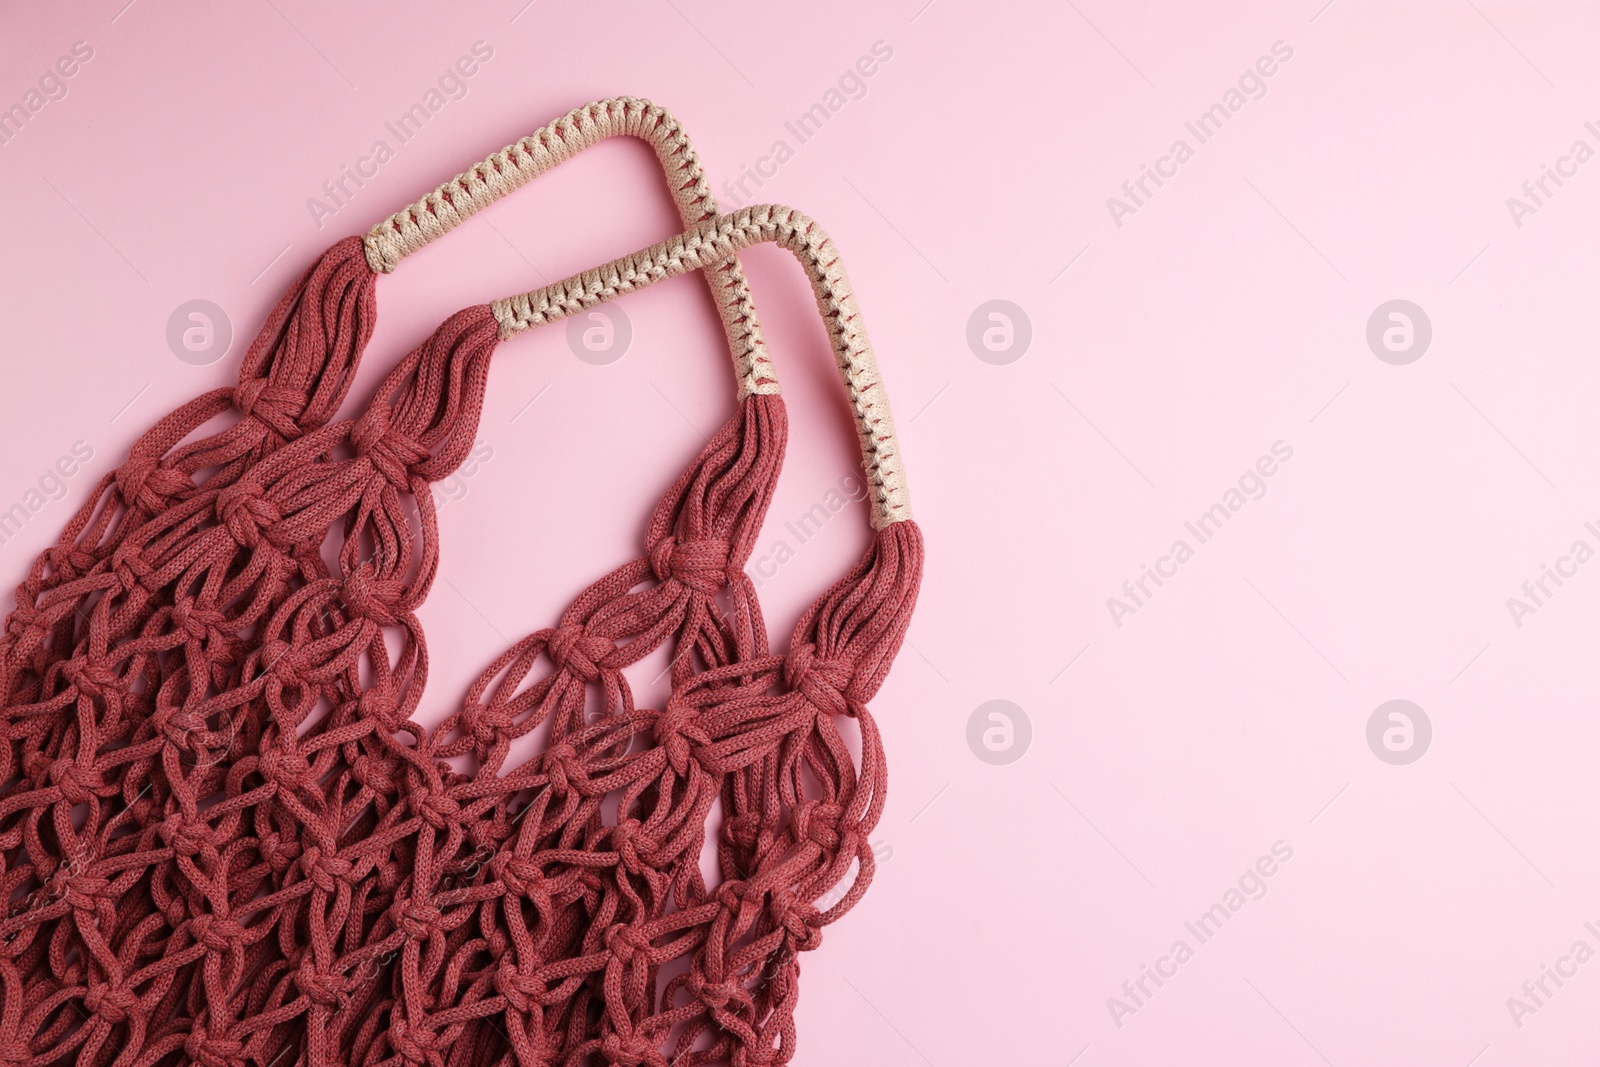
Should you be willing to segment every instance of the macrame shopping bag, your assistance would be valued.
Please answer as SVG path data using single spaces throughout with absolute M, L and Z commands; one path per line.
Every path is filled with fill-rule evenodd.
M 199 506 L 129 542 L 178 569 L 141 580 L 172 599 L 154 611 L 91 607 L 87 659 L 126 651 L 130 682 L 119 694 L 74 658 L 45 673 L 76 701 L 76 717 L 34 704 L 12 719 L 76 756 L 33 761 L 11 794 L 21 857 L 72 872 L 61 894 L 0 933 L 29 935 L 0 959 L 0 1043 L 28 1060 L 156 1062 L 176 1054 L 202 1062 L 271 1062 L 300 1047 L 308 1062 L 574 1062 L 595 1051 L 609 1062 L 654 1062 L 672 1030 L 691 1061 L 776 1062 L 792 1053 L 795 954 L 861 894 L 872 872 L 865 837 L 882 806 L 881 751 L 865 705 L 901 641 L 920 570 L 920 537 L 906 510 L 889 412 L 832 246 L 797 215 L 779 211 L 717 219 L 666 245 L 532 296 L 459 313 L 394 371 L 360 419 L 324 426 L 270 449 Z M 759 238 L 805 252 L 852 394 L 875 487 L 877 541 L 862 564 L 805 616 L 786 659 L 769 656 L 751 585 L 741 573 L 781 459 L 785 421 L 770 373 L 741 373 L 741 408 L 659 506 L 646 536 L 647 555 L 593 586 L 561 620 L 505 654 L 433 738 L 409 721 L 426 673 L 421 631 L 411 613 L 431 582 L 436 538 L 425 486 L 455 469 L 476 426 L 491 351 L 503 336 L 672 273 L 710 265 L 739 292 L 731 253 Z M 674 640 L 673 695 L 662 712 L 636 710 L 619 669 Z M 709 895 L 696 866 L 711 801 L 723 802 L 722 883 Z M 160 660 L 217 644 L 241 667 L 203 682 Z M 551 743 L 532 764 L 500 773 L 510 738 L 549 720 Z M 198 634 L 175 617 L 206 602 L 249 607 Z M 859 778 L 831 717 L 844 712 L 861 720 L 862 767 Z M 850 874 L 856 882 L 824 916 L 809 903 Z M 692 953 L 690 968 L 655 995 L 661 965 Z M 423 551 L 412 558 L 405 496 L 421 514 Z M 340 526 L 339 566 L 321 566 L 317 549 Z M 85 806 L 98 833 L 80 835 L 62 810 Z M 741 367 L 762 368 L 759 332 L 743 317 L 753 354 Z M 393 665 L 382 632 L 399 626 L 407 637 Z M 555 670 L 518 692 L 541 652 Z M 603 690 L 603 713 L 585 714 L 583 690 Z M 713 604 L 727 585 L 736 605 L 732 623 Z M 606 795 L 621 790 L 615 823 L 601 817 Z M 223 629 L 249 616 L 249 641 Z M 445 761 L 470 757 L 469 774 Z

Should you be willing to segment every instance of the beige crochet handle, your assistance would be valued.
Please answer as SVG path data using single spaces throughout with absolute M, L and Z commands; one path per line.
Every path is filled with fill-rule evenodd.
M 717 217 L 718 209 L 698 157 L 683 128 L 667 110 L 640 99 L 622 97 L 593 102 L 575 110 L 496 153 L 372 228 L 364 238 L 367 259 L 374 272 L 391 273 L 401 260 L 506 195 L 596 143 L 620 135 L 634 136 L 648 143 L 662 162 L 685 228 Z M 767 353 L 745 275 L 736 258 L 728 260 L 707 276 L 735 364 L 740 399 L 753 393 L 779 393 L 779 386 Z
M 864 467 L 872 487 L 871 525 L 877 530 L 912 517 L 889 400 L 839 253 L 830 238 L 808 216 L 787 207 L 761 204 L 707 220 L 657 245 L 554 284 L 492 303 L 502 338 L 555 321 L 665 279 L 735 260 L 737 252 L 756 243 L 775 243 L 796 255 L 809 275 L 856 420 Z

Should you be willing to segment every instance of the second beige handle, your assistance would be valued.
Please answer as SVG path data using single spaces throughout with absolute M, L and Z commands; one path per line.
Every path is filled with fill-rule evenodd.
M 912 517 L 890 405 L 863 322 L 838 251 L 826 233 L 803 213 L 779 205 L 752 206 L 702 223 L 655 246 L 568 279 L 491 305 L 503 338 L 554 321 L 671 277 L 733 260 L 739 250 L 758 243 L 775 243 L 793 253 L 806 269 L 829 334 L 842 379 L 855 416 L 865 470 L 873 487 L 871 522 L 875 530 Z

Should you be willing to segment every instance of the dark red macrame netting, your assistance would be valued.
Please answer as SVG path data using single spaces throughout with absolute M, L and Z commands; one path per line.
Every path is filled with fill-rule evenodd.
M 903 640 L 921 574 L 922 536 L 911 520 L 879 530 L 863 559 L 802 616 L 783 655 L 770 650 L 754 588 L 744 571 L 782 463 L 787 415 L 778 396 L 748 396 L 653 511 L 637 558 L 593 583 L 547 628 L 524 638 L 484 670 L 458 709 L 431 732 L 412 722 L 428 674 L 425 638 L 415 613 L 436 575 L 439 537 L 428 484 L 452 473 L 473 443 L 498 326 L 487 306 L 459 312 L 393 370 L 359 418 L 333 423 L 372 328 L 374 277 L 355 237 L 333 246 L 282 300 L 246 356 L 237 388 L 204 395 L 157 423 L 29 570 L 0 640 L 0 888 L 0 1064 L 297 1064 L 780 1064 L 794 1054 L 798 959 L 866 890 L 875 868 L 867 838 L 883 808 L 886 783 L 880 734 L 867 707 Z M 663 708 L 638 708 L 622 670 L 666 645 L 672 692 Z M 511 742 L 542 729 L 538 756 L 512 763 Z M 714 833 L 718 877 L 708 885 L 699 858 Z M 192 441 L 205 424 L 232 411 L 231 427 Z

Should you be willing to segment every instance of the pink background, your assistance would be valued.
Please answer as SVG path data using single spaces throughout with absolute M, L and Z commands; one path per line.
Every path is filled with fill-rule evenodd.
M 140 431 L 186 398 L 228 382 L 270 303 L 318 252 L 575 105 L 619 93 L 651 97 L 684 121 L 717 187 L 757 160 L 879 40 L 893 55 L 758 192 L 818 218 L 844 251 L 894 399 L 929 568 L 909 644 L 875 705 L 890 753 L 891 801 L 874 839 L 887 859 L 871 892 L 804 964 L 800 1064 L 1576 1064 L 1599 1056 L 1600 961 L 1589 961 L 1517 1026 L 1506 1001 L 1600 924 L 1597 763 L 1600 758 L 1600 562 L 1584 566 L 1519 628 L 1505 602 L 1600 520 L 1594 294 L 1600 275 L 1600 161 L 1590 161 L 1518 226 L 1505 201 L 1593 132 L 1598 14 L 1576 4 L 1296 2 L 985 4 L 814 0 L 802 14 L 701 0 L 445 4 L 110 1 L 10 7 L 0 17 L 0 105 L 10 105 L 79 40 L 94 56 L 1 152 L 0 348 L 8 407 L 0 438 L 0 509 L 20 500 L 77 440 L 95 457 L 0 553 L 0 581 L 13 583 Z M 442 511 L 446 562 L 424 615 L 433 656 L 432 719 L 511 639 L 548 624 L 580 586 L 635 553 L 646 510 L 733 405 L 714 314 L 699 281 L 684 278 L 628 300 L 633 345 L 612 365 L 580 362 L 558 327 L 501 350 L 479 436 L 490 454 Z M 674 233 L 677 219 L 648 149 L 615 141 L 543 178 L 380 283 L 381 322 L 354 396 L 452 310 L 541 284 Z M 757 557 L 854 468 L 853 439 L 802 275 L 780 252 L 746 255 L 794 418 L 790 461 Z M 1116 626 L 1106 605 L 1279 440 L 1294 457 L 1135 614 Z M 306 204 L 480 40 L 494 55 L 320 230 Z M 762 590 L 776 635 L 866 544 L 858 504 L 796 551 Z M 168 315 L 192 298 L 216 302 L 233 322 L 235 349 L 208 367 L 180 362 L 165 340 Z M 1434 340 L 1416 363 L 1380 362 L 1364 339 L 1372 310 L 1397 297 L 1426 310 Z M 1420 761 L 1394 767 L 1367 747 L 1367 718 L 1393 698 L 1424 708 L 1434 737 Z M 999 698 L 1023 708 L 1033 733 L 1022 759 L 991 766 L 969 749 L 966 724 L 979 704 Z M 1031 320 L 1032 346 L 1006 366 L 979 361 L 965 339 L 974 308 L 1012 300 Z M 1185 929 L 1280 840 L 1294 854 L 1204 946 Z M 1281 40 L 1293 54 L 1207 144 L 1184 130 Z M 1181 137 L 1195 154 L 1118 227 L 1106 202 Z M 1106 1002 L 1182 937 L 1196 954 L 1118 1026 Z

